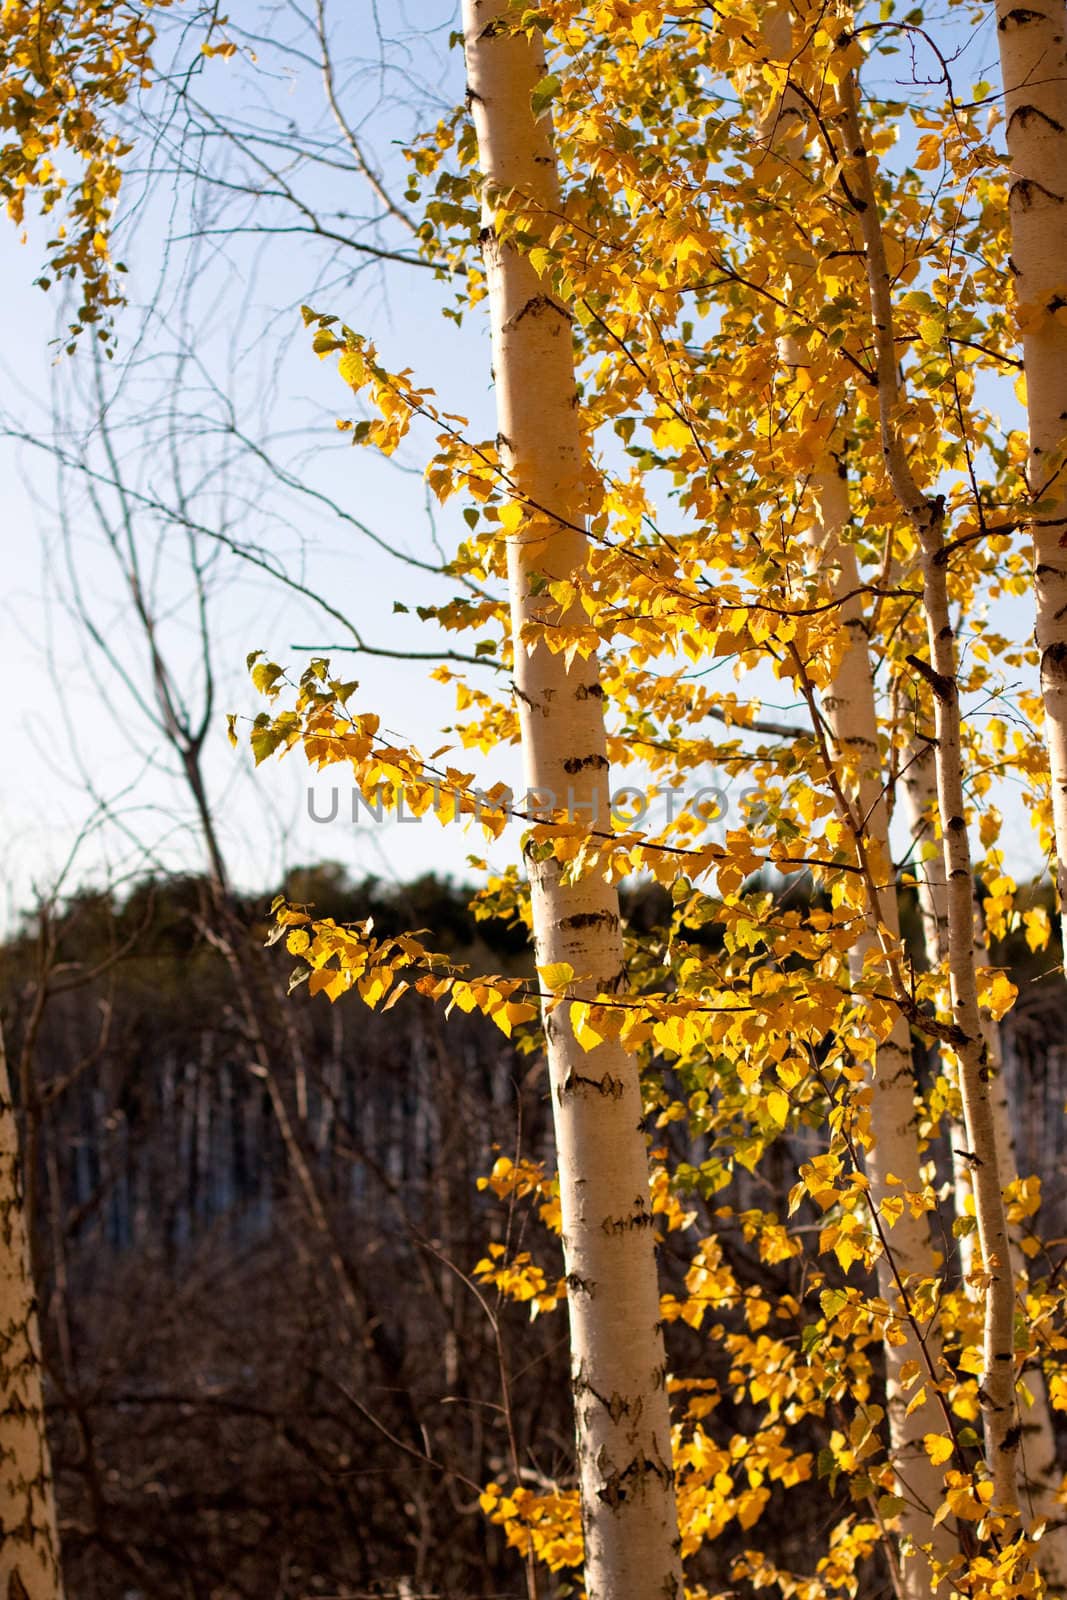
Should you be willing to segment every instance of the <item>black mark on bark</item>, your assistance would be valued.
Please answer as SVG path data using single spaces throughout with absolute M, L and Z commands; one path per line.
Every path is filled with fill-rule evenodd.
M 562 1085 L 561 1096 L 575 1092 L 580 1088 L 592 1089 L 606 1098 L 618 1099 L 622 1097 L 625 1091 L 625 1086 L 622 1080 L 614 1077 L 609 1073 L 605 1073 L 599 1080 L 571 1071 Z
M 607 758 L 599 753 L 580 757 L 567 758 L 563 763 L 564 770 L 569 774 L 576 774 L 584 769 L 607 769 L 609 765 Z
M 517 326 L 526 315 L 537 315 L 550 310 L 556 312 L 568 325 L 573 320 L 570 313 L 562 306 L 547 295 L 539 294 L 531 297 L 522 308 L 513 315 L 505 325 L 505 330 L 510 330 Z
M 559 929 L 577 930 L 590 928 L 600 924 L 614 928 L 618 926 L 618 915 L 609 911 L 603 910 L 598 912 L 576 913 L 562 919 L 556 924 Z

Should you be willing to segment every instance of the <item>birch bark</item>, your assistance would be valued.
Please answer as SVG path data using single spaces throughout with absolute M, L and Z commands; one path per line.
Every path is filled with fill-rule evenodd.
M 17 1128 L 10 1090 L 7 1060 L 0 1034 L 0 1594 L 12 1600 L 62 1600 L 63 1595 L 50 1456 L 46 1437 L 37 1306 L 32 1278 L 21 1193 Z
M 545 71 L 539 37 L 508 31 L 506 0 L 463 0 L 463 18 L 469 95 L 483 181 L 483 251 L 488 282 L 500 452 L 516 501 L 531 514 L 507 542 L 517 695 L 526 781 L 531 790 L 601 827 L 609 825 L 609 790 L 603 696 L 595 659 L 566 659 L 546 647 L 535 592 L 542 574 L 559 580 L 582 570 L 588 554 L 584 527 L 588 462 L 579 427 L 570 315 L 539 278 L 527 256 L 499 233 L 496 197 L 513 189 L 546 214 L 559 209 L 558 180 L 547 119 L 533 116 L 530 93 Z M 637 1060 L 613 1041 L 586 1052 L 576 1045 L 564 1005 L 544 1019 L 559 1168 L 585 1553 L 586 1590 L 591 1600 L 673 1600 L 682 1594 L 666 1377 Z M 528 858 L 537 962 L 571 964 L 577 997 L 615 988 L 623 975 L 617 893 L 598 876 L 565 883 L 557 861 Z
M 875 347 L 880 431 L 886 471 L 901 508 L 911 523 L 919 545 L 930 663 L 914 662 L 933 690 L 938 803 L 947 889 L 949 973 L 954 1027 L 953 1047 L 960 1063 L 960 1086 L 973 1173 L 978 1238 L 986 1284 L 983 1366 L 980 1387 L 986 1458 L 994 1487 L 993 1507 L 1009 1532 L 1017 1525 L 1019 1506 L 1017 1483 L 1020 1436 L 1015 1397 L 1014 1342 L 1014 1286 L 989 1084 L 989 1065 L 979 1006 L 973 942 L 973 879 L 964 803 L 956 645 L 949 607 L 942 504 L 916 483 L 896 424 L 901 400 L 894 335 L 892 297 L 879 206 L 859 118 L 859 97 L 854 75 L 849 73 L 841 84 L 841 127 L 849 198 L 863 242 Z
M 945 967 L 948 960 L 948 887 L 943 854 L 937 827 L 937 793 L 934 739 L 917 731 L 908 738 L 903 751 L 903 766 L 900 785 L 913 853 L 926 963 L 931 970 Z M 972 1171 L 968 1155 L 966 1131 L 963 1123 L 953 1117 L 947 1130 L 953 1177 L 954 1212 L 958 1220 L 972 1215 Z M 969 1230 L 958 1237 L 957 1242 L 961 1275 L 966 1287 L 974 1265 L 974 1232 Z M 999 1131 L 1003 1125 L 999 1117 L 1009 1115 L 1002 1082 L 998 1077 L 993 1108 Z M 991 1056 L 991 1067 L 999 1066 L 999 1032 L 984 1019 L 987 1048 L 998 1050 L 996 1063 Z M 978 932 L 976 928 L 975 960 L 979 960 Z M 1002 1163 L 1003 1172 L 1014 1170 Z M 998 1150 L 1002 1149 L 998 1131 Z
M 853 979 L 862 979 L 867 956 L 879 944 L 879 933 L 896 946 L 901 931 L 893 877 L 872 660 L 855 551 L 846 538 L 851 511 L 845 468 L 828 449 L 813 471 L 811 489 L 816 521 L 808 539 L 813 569 L 834 571 L 834 589 L 848 642 L 822 705 L 843 783 L 840 793 L 846 824 L 883 870 L 871 888 L 864 928 L 849 954 Z M 939 1277 L 927 1220 L 906 1207 L 891 1231 L 881 1223 L 892 1259 L 883 1252 L 877 1265 L 879 1294 L 894 1311 L 892 1334 L 885 1342 L 886 1392 L 890 1450 L 904 1505 L 899 1528 L 915 1549 L 928 1542 L 942 1564 L 954 1554 L 955 1542 L 947 1525 L 930 1526 L 943 1494 L 943 1476 L 924 1451 L 923 1435 L 942 1432 L 944 1417 L 930 1383 L 925 1401 L 907 1414 L 915 1393 L 904 1389 L 900 1376 L 907 1363 L 928 1378 L 941 1377 L 938 1329 L 913 1316 L 900 1287 Z M 907 1019 L 898 1013 L 891 1035 L 877 1047 L 870 1118 L 872 1145 L 865 1156 L 870 1202 L 876 1213 L 904 1187 L 913 1194 L 924 1189 L 916 1130 L 917 1112 L 910 1029 Z M 809 118 L 801 98 L 787 87 L 765 131 L 770 151 L 786 158 L 792 171 L 802 170 Z M 792 55 L 792 12 L 779 6 L 766 19 L 765 36 L 776 61 L 789 61 Z M 933 1592 L 926 1562 L 910 1558 L 901 1564 L 900 1587 L 907 1600 L 923 1600 Z M 782 341 L 782 357 L 788 366 L 806 365 L 807 355 L 788 337 Z M 795 265 L 799 276 L 809 264 L 798 253 Z
M 1037 637 L 1045 709 L 1062 929 L 1067 927 L 1067 465 L 1064 448 L 1067 437 L 1067 8 L 1062 0 L 997 0 L 996 11 L 1011 178 L 1009 205 L 1016 295 L 1021 322 L 1030 440 L 1030 490 L 1033 504 L 1033 548 Z
M 861 585 L 854 549 L 843 539 L 850 515 L 846 478 L 831 462 L 816 477 L 816 498 L 820 519 L 816 545 L 819 560 L 836 569 L 835 590 L 842 598 L 840 615 L 850 640 L 823 705 L 837 754 L 859 773 L 846 800 L 857 837 L 865 838 L 872 858 L 884 865 L 883 887 L 873 885 L 866 925 L 850 956 L 854 979 L 862 976 L 866 956 L 879 942 L 879 928 L 890 943 L 899 944 L 900 930 L 896 889 L 892 882 L 889 832 L 870 647 L 859 593 Z M 884 1254 L 878 1260 L 879 1293 L 897 1313 L 892 1337 L 885 1344 L 887 1406 L 891 1452 L 907 1506 L 900 1519 L 901 1530 L 917 1547 L 930 1542 L 937 1560 L 947 1562 L 956 1545 L 946 1524 L 931 1529 L 931 1519 L 943 1496 L 943 1477 L 922 1448 L 925 1434 L 943 1432 L 944 1417 L 931 1387 L 923 1404 L 907 1414 L 914 1393 L 903 1389 L 900 1376 L 905 1363 L 917 1362 L 922 1373 L 940 1372 L 940 1335 L 935 1325 L 914 1327 L 903 1311 L 897 1275 L 905 1284 L 938 1280 L 941 1270 L 933 1251 L 928 1222 L 906 1208 L 886 1237 L 892 1260 Z M 914 1194 L 924 1189 L 917 1134 L 916 1090 L 909 1023 L 898 1013 L 891 1035 L 877 1047 L 870 1120 L 873 1143 L 865 1157 L 871 1204 L 880 1213 L 884 1200 L 900 1193 L 899 1183 Z M 932 1593 L 930 1574 L 924 1562 L 912 1560 L 902 1563 L 901 1585 L 907 1600 L 917 1600 Z
M 1038 1550 L 1038 1564 L 1051 1598 L 1067 1594 L 1067 1516 L 1059 1490 L 1063 1478 L 1044 1374 L 1039 1365 L 1027 1370 L 1026 1381 L 1033 1400 L 1028 1408 L 1019 1408 L 1022 1431 L 1020 1470 L 1024 1504 L 1031 1518 L 1047 1525 Z M 921 846 L 936 839 L 937 793 L 933 742 L 918 735 L 907 745 L 902 785 L 911 838 L 920 847 L 917 876 L 927 958 L 931 966 L 944 965 L 948 959 L 948 886 L 942 855 L 922 854 Z M 990 1077 L 990 1095 L 998 1166 L 1006 1186 L 1018 1179 L 1018 1161 L 1003 1061 L 999 1026 L 984 1013 L 982 1018 Z M 972 1193 L 971 1167 L 966 1157 L 966 1130 L 954 1123 L 951 1128 L 956 1216 L 965 1216 Z M 990 961 L 981 910 L 974 906 L 974 960 L 978 971 Z M 1014 1236 L 1009 1236 L 1012 1277 L 1025 1288 L 1028 1275 L 1027 1261 Z M 972 1232 L 959 1239 L 961 1266 L 966 1279 L 974 1265 Z

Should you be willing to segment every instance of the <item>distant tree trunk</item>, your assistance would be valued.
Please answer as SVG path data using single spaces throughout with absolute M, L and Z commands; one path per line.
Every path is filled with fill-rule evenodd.
M 596 660 L 576 655 L 570 664 L 537 637 L 538 580 L 544 573 L 560 580 L 584 570 L 587 454 L 579 431 L 570 315 L 539 278 L 528 257 L 498 233 L 496 197 L 514 189 L 547 214 L 558 212 L 559 191 L 548 120 L 534 118 L 530 94 L 545 72 L 539 36 L 510 32 L 506 0 L 464 0 L 463 15 L 469 92 L 483 178 L 483 243 L 490 304 L 500 452 L 525 523 L 508 541 L 516 688 L 527 784 L 584 818 L 609 826 L 609 790 L 603 699 Z M 560 1181 L 585 1548 L 585 1583 L 590 1600 L 673 1599 L 682 1594 L 664 1357 L 638 1064 L 617 1042 L 606 1042 L 587 1053 L 576 1044 L 565 1005 L 545 1018 Z M 565 884 L 558 861 L 528 856 L 537 962 L 571 964 L 578 995 L 616 989 L 623 974 L 618 893 L 598 875 Z
M 22 1201 L 17 1130 L 2 1032 L 0 1032 L 0 1595 L 5 1600 L 63 1600 L 51 1462 L 45 1427 L 38 1315 Z
M 810 487 L 814 522 L 807 537 L 812 569 L 833 573 L 838 617 L 849 639 L 821 701 L 821 710 L 831 734 L 833 759 L 848 776 L 838 788 L 844 821 L 878 867 L 876 884 L 870 885 L 865 927 L 849 952 L 853 980 L 862 979 L 867 955 L 878 947 L 880 931 L 895 944 L 900 940 L 899 916 L 890 847 L 872 658 L 855 550 L 847 538 L 851 507 L 845 466 L 828 447 L 814 468 Z M 932 1382 L 942 1374 L 939 1330 L 926 1318 L 913 1316 L 899 1286 L 939 1277 L 927 1220 L 906 1207 L 891 1230 L 883 1224 L 888 1250 L 877 1263 L 879 1293 L 894 1310 L 894 1325 L 884 1344 L 890 1451 L 904 1502 L 899 1529 L 917 1551 L 926 1542 L 941 1562 L 949 1560 L 956 1548 L 951 1529 L 943 1522 L 931 1530 L 930 1517 L 943 1496 L 943 1474 L 924 1451 L 923 1435 L 942 1431 L 944 1419 Z M 871 1204 L 876 1214 L 895 1193 L 887 1178 L 917 1194 L 923 1187 L 916 1123 L 916 1092 L 909 1021 L 898 1012 L 890 1036 L 879 1043 L 874 1064 L 870 1118 L 872 1145 L 865 1158 Z M 766 132 L 771 161 L 785 159 L 792 171 L 803 171 L 804 151 L 811 132 L 809 113 L 800 96 L 787 87 L 769 117 Z M 768 15 L 763 32 L 777 62 L 792 56 L 792 9 L 778 5 Z M 929 1565 L 920 1555 L 900 1562 L 900 1586 L 905 1600 L 926 1600 L 932 1593 Z M 808 356 L 800 341 L 786 335 L 780 342 L 781 359 L 791 370 L 808 364 Z M 908 1413 L 916 1394 L 905 1389 L 900 1375 L 906 1366 L 919 1368 L 927 1399 Z M 801 280 L 811 268 L 800 244 L 795 253 L 795 275 Z
M 901 937 L 897 896 L 892 880 L 888 812 L 885 798 L 870 647 L 862 610 L 861 585 L 854 549 L 843 537 L 850 516 L 847 482 L 832 460 L 817 474 L 815 488 L 821 522 L 815 547 L 823 568 L 836 568 L 836 591 L 842 598 L 840 615 L 850 639 L 822 704 L 837 753 L 860 771 L 848 799 L 857 836 L 866 836 L 873 860 L 881 863 L 887 888 L 873 896 L 865 930 L 850 952 L 853 975 L 862 978 L 866 956 L 877 944 L 879 926 L 894 944 Z M 956 1546 L 945 1522 L 931 1530 L 930 1517 L 943 1495 L 943 1475 L 924 1451 L 924 1435 L 943 1431 L 944 1419 L 931 1383 L 926 1381 L 927 1399 L 908 1414 L 914 1394 L 903 1387 L 899 1376 L 906 1363 L 917 1363 L 926 1380 L 931 1367 L 940 1376 L 941 1342 L 938 1328 L 919 1319 L 923 1339 L 905 1318 L 885 1342 L 887 1406 L 892 1454 L 907 1504 L 900 1518 L 901 1530 L 918 1547 L 933 1540 L 934 1554 L 945 1562 Z M 898 1012 L 891 1034 L 877 1047 L 871 1107 L 873 1146 L 865 1158 L 871 1202 L 876 1210 L 902 1186 L 916 1194 L 924 1188 L 916 1126 L 916 1089 L 909 1022 Z M 906 1207 L 893 1228 L 885 1233 L 892 1260 L 883 1254 L 878 1261 L 879 1293 L 899 1314 L 902 1310 L 897 1275 L 906 1283 L 939 1277 L 927 1220 Z M 906 1600 L 918 1600 L 932 1593 L 929 1569 L 920 1557 L 902 1562 L 901 1583 Z
M 1061 925 L 1067 931 L 1067 458 L 1067 319 L 1067 8 L 1062 0 L 997 0 L 996 9 L 1011 178 L 1009 205 L 1016 300 L 1021 314 L 1030 440 L 1030 490 L 1034 508 L 1033 520 L 1036 621 L 1050 765 Z M 1062 943 L 1067 960 L 1067 932 Z
M 960 1087 L 969 1149 L 974 1163 L 973 1180 L 978 1238 L 986 1280 L 983 1364 L 980 1388 L 986 1460 L 994 1485 L 993 1507 L 1011 1531 L 1019 1516 L 1018 1473 L 1021 1434 L 1017 1424 L 1014 1349 L 1014 1284 L 988 1076 L 988 1053 L 978 1000 L 973 923 L 974 882 L 965 813 L 956 637 L 949 606 L 942 500 L 925 493 L 915 479 L 896 424 L 901 398 L 895 338 L 891 281 L 873 173 L 860 122 L 858 84 L 850 72 L 841 82 L 841 133 L 845 149 L 846 196 L 863 242 L 875 347 L 880 436 L 887 474 L 902 511 L 911 521 L 919 547 L 929 662 L 909 658 L 931 687 L 935 717 L 937 791 L 947 894 L 949 977 L 954 1029 L 953 1049 L 959 1061 Z
M 923 947 L 927 966 L 932 972 L 948 962 L 948 930 L 947 877 L 937 825 L 937 792 L 935 762 L 935 742 L 932 727 L 928 737 L 915 730 L 904 745 L 900 785 L 912 847 L 917 893 L 923 933 Z M 957 1220 L 973 1216 L 972 1172 L 964 1123 L 955 1116 L 949 1122 L 947 1134 L 953 1177 L 954 1210 Z M 960 1271 L 966 1285 L 974 1263 L 974 1226 L 957 1236 Z M 1003 1102 L 1001 1116 L 1008 1114 L 1002 1079 L 998 1079 L 994 1099 Z M 987 1044 L 999 1049 L 999 1035 L 994 1026 L 986 1031 Z
M 1038 1549 L 1038 1566 L 1052 1595 L 1067 1594 L 1067 1519 L 1058 1492 L 1063 1473 L 1059 1460 L 1046 1383 L 1040 1364 L 1026 1374 L 1033 1404 L 1019 1412 L 1022 1428 L 1021 1473 L 1025 1505 L 1034 1520 L 1046 1522 L 1046 1531 Z M 933 740 L 915 736 L 906 748 L 902 787 L 912 841 L 918 845 L 917 874 L 927 960 L 933 968 L 948 961 L 948 884 L 940 847 L 935 855 L 921 848 L 936 839 L 937 792 Z M 1002 1180 L 1006 1186 L 1018 1179 L 1019 1172 L 999 1027 L 991 1017 L 983 1015 L 995 1143 Z M 954 1178 L 955 1211 L 958 1218 L 966 1215 L 972 1188 L 965 1127 L 954 1121 L 950 1129 Z M 974 955 L 977 969 L 989 964 L 988 944 L 980 910 L 976 903 L 974 914 Z M 1027 1284 L 1028 1264 L 1016 1237 L 1010 1239 L 1010 1256 L 1014 1280 Z M 961 1263 L 965 1276 L 973 1265 L 973 1233 L 968 1233 L 959 1239 Z

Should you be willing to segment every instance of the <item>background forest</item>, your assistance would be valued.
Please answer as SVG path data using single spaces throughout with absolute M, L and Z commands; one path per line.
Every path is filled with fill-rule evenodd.
M 276 1047 L 265 1061 L 208 918 L 209 886 L 198 878 L 147 879 L 122 897 L 89 893 L 38 911 L 5 946 L 2 1000 L 10 1064 L 22 1089 L 24 1138 L 35 1159 L 30 1201 L 49 1386 L 49 1416 L 68 1592 L 85 1597 L 299 1594 L 524 1595 L 522 1562 L 478 1508 L 480 1488 L 499 1474 L 539 1487 L 568 1481 L 572 1445 L 562 1317 L 538 1316 L 479 1282 L 475 1269 L 493 1240 L 518 1256 L 529 1243 L 530 1221 L 483 1183 L 498 1161 L 553 1162 L 543 1058 L 517 1050 L 481 1015 L 443 1019 L 422 996 L 382 1016 L 285 994 L 292 960 L 274 949 L 258 1002 Z M 1023 991 L 1004 1031 L 1005 1070 L 1023 1170 L 1041 1177 L 1048 1266 L 1058 1275 L 1067 1255 L 1067 1182 L 1057 1124 L 1067 1090 L 1063 983 L 1016 938 L 997 953 Z M 467 893 L 426 877 L 398 890 L 327 865 L 294 872 L 284 887 L 291 899 L 328 904 L 346 921 L 372 915 L 384 931 L 426 925 L 453 958 L 518 974 L 529 969 L 525 930 L 471 918 Z M 746 1174 L 697 1207 L 701 1235 L 715 1229 L 740 1286 L 775 1302 L 800 1291 L 804 1260 L 761 1261 L 751 1220 L 776 1207 L 811 1143 L 784 1139 L 766 1176 Z M 849 1508 L 848 1490 L 820 1478 L 770 1505 L 760 1537 L 802 1569 L 816 1528 L 826 1530 Z M 681 1322 L 668 1331 L 672 1372 L 722 1391 L 724 1425 L 744 1431 L 752 1416 L 732 1395 L 731 1361 Z M 643 891 L 626 908 L 635 931 L 664 937 L 672 908 L 663 891 Z M 234 907 L 252 942 L 266 937 L 270 894 Z M 669 1245 L 660 1259 L 664 1290 L 682 1293 L 688 1252 Z M 808 1449 L 826 1448 L 830 1425 L 809 1428 Z M 674 1129 L 676 1152 L 692 1162 L 700 1153 Z M 562 1268 L 537 1239 L 538 1256 L 551 1278 Z M 722 1569 L 723 1549 L 710 1546 L 708 1578 Z M 747 1547 L 741 1528 L 725 1538 L 731 1554 Z M 938 1222 L 952 1257 L 950 1207 Z M 918 1081 L 929 1084 L 932 1063 L 919 1052 Z M 875 1567 L 863 1589 L 874 1594 L 885 1580 Z

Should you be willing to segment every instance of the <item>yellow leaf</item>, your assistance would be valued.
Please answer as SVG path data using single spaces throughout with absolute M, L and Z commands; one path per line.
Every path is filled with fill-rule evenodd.
M 947 1461 L 954 1453 L 954 1445 L 952 1439 L 945 1435 L 934 1433 L 928 1433 L 924 1435 L 923 1444 L 927 1455 L 934 1465 L 940 1465 Z
M 1004 972 L 986 969 L 979 975 L 982 980 L 981 1002 L 995 1019 L 999 1021 L 1011 1008 L 1019 991 Z
M 766 1107 L 773 1122 L 780 1128 L 784 1127 L 789 1115 L 790 1104 L 788 1096 L 782 1091 L 777 1089 L 772 1089 L 766 1096 Z
M 575 1039 L 582 1049 L 589 1050 L 603 1042 L 603 1035 L 590 1025 L 591 1006 L 584 1002 L 575 1002 L 570 1006 L 570 1020 Z

